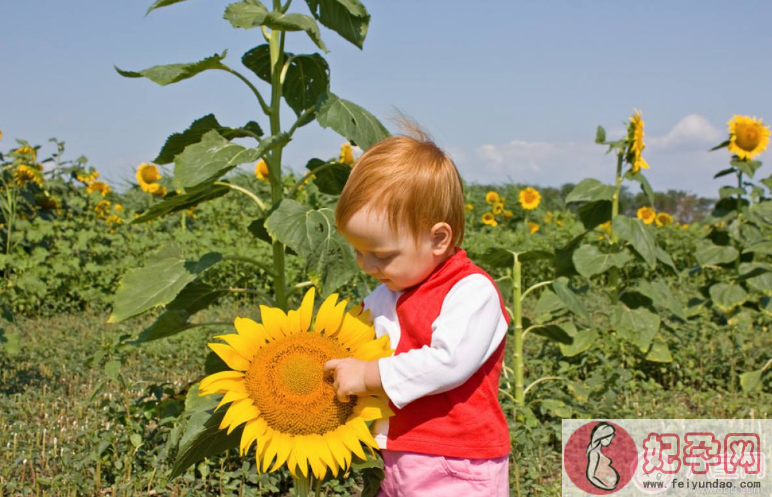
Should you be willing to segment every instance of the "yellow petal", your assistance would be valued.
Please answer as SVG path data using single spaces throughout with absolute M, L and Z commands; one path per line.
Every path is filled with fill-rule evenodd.
M 257 419 L 247 422 L 243 431 L 240 443 L 240 451 L 241 455 L 246 454 L 251 446 L 257 438 L 265 433 L 267 426 L 265 420 L 261 418 L 257 418 Z
M 389 406 L 387 402 L 377 397 L 359 396 L 351 418 L 355 415 L 365 421 L 369 421 L 389 417 L 394 415 L 394 413 Z
M 208 376 L 201 380 L 199 387 L 199 391 L 210 388 L 209 387 L 213 384 L 221 380 L 226 380 L 243 379 L 245 373 L 238 371 L 232 371 L 224 371 L 218 372 Z M 199 393 L 199 395 L 205 395 L 200 393 Z
M 373 340 L 375 337 L 375 331 L 371 322 L 365 319 L 363 315 L 357 315 L 349 311 L 344 317 L 342 325 L 339 332 L 335 336 L 338 340 L 344 346 L 353 350 L 363 343 Z
M 268 443 L 275 436 L 276 432 L 268 426 L 265 433 L 257 437 L 256 453 L 258 458 L 258 462 L 257 466 L 258 470 L 260 469 L 263 456 L 266 447 Z
M 277 470 L 287 461 L 290 454 L 292 450 L 291 436 L 287 434 L 280 432 L 277 436 L 278 439 L 277 454 L 276 462 L 270 471 L 272 472 Z
M 260 348 L 267 342 L 272 340 L 272 338 L 263 325 L 251 319 L 237 317 L 234 321 L 234 325 L 238 333 L 249 341 L 257 343 Z
M 287 460 L 287 466 L 289 470 L 293 477 L 297 479 L 298 476 L 295 470 L 297 464 L 294 446 L 297 442 L 293 437 L 291 444 L 291 450 Z
M 248 394 L 245 392 L 241 392 L 232 390 L 225 393 L 225 394 L 218 405 L 215 409 L 214 412 L 220 409 L 223 405 L 239 400 L 241 400 L 248 397 Z
M 207 381 L 215 375 L 205 378 L 201 383 L 199 387 L 199 396 L 207 395 L 215 393 L 226 393 L 229 391 L 246 392 L 246 390 L 242 373 L 242 377 L 232 378 L 225 377 Z
M 335 459 L 330 451 L 330 450 L 322 435 L 314 434 L 313 437 L 315 444 L 314 451 L 324 464 L 332 470 L 334 468 L 336 469 Z
M 334 293 L 327 298 L 320 307 L 315 324 L 315 332 L 320 333 L 324 331 L 326 335 L 334 335 L 340 327 L 348 300 L 345 299 L 336 305 L 338 294 Z
M 248 398 L 234 402 L 229 408 L 220 425 L 220 430 L 227 426 L 227 434 L 230 434 L 235 428 L 248 421 L 259 418 L 260 412 L 253 404 L 252 400 Z
M 325 433 L 323 437 L 336 461 L 341 468 L 344 469 L 350 464 L 351 458 L 351 452 L 346 448 L 336 430 Z
M 352 451 L 359 457 L 366 460 L 366 456 L 362 448 L 357 435 L 353 428 L 348 424 L 338 427 L 336 430 L 345 446 Z
M 278 308 L 260 305 L 261 317 L 261 321 L 267 331 L 274 339 L 278 339 L 288 334 L 286 331 L 289 327 L 288 318 L 284 311 Z
M 300 324 L 302 332 L 306 332 L 309 330 L 313 314 L 315 297 L 315 288 L 312 286 L 306 293 L 298 310 L 300 317 Z
M 305 443 L 305 436 L 295 436 L 295 443 L 293 449 L 295 456 L 295 460 L 302 474 L 307 477 L 308 475 L 307 459 L 307 455 Z
M 262 471 L 266 472 L 277 453 L 277 451 L 280 441 L 279 443 L 280 432 L 277 432 L 275 436 L 266 444 L 265 454 L 263 455 L 262 462 Z
M 360 440 L 364 441 L 368 445 L 372 447 L 377 449 L 378 447 L 377 443 L 373 437 L 367 425 L 361 418 L 357 418 L 350 421 L 345 425 L 353 429 L 354 432 Z
M 235 350 L 241 356 L 248 361 L 251 361 L 255 354 L 259 351 L 260 345 L 256 342 L 250 340 L 237 333 L 233 334 L 220 335 L 213 337 L 215 338 L 223 340 Z
M 357 348 L 352 350 L 353 357 L 365 361 L 372 361 L 379 358 L 391 356 L 392 352 L 389 347 L 390 343 L 389 336 L 385 334 L 378 339 L 364 343 Z
M 235 351 L 233 348 L 226 344 L 212 343 L 207 344 L 232 370 L 245 371 L 249 368 L 249 361 Z
M 298 311 L 290 309 L 288 312 L 288 326 L 287 333 L 292 334 L 301 333 L 300 320 L 300 315 Z

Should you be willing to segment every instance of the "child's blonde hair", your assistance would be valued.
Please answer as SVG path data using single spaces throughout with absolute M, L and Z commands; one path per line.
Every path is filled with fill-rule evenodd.
M 356 212 L 369 205 L 374 211 L 387 213 L 388 223 L 396 234 L 405 224 L 417 247 L 421 233 L 426 233 L 436 223 L 445 222 L 450 225 L 453 234 L 452 247 L 460 247 L 464 237 L 465 213 L 463 183 L 454 162 L 435 144 L 429 135 L 417 123 L 400 112 L 397 120 L 399 127 L 406 131 L 406 135 L 394 135 L 380 141 L 369 148 L 357 161 L 344 187 L 335 210 L 335 221 L 339 229 L 345 230 L 345 225 Z

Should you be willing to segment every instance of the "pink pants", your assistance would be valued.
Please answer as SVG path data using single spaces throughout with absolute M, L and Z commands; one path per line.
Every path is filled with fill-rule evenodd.
M 381 489 L 375 497 L 509 497 L 508 456 L 490 459 L 467 459 L 400 451 L 382 450 L 385 469 L 385 477 L 381 483 Z

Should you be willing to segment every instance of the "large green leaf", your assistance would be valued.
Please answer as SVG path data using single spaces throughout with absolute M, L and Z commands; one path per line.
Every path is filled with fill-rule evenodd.
M 615 191 L 613 186 L 604 184 L 595 179 L 588 178 L 581 181 L 568 195 L 565 201 L 566 203 L 579 202 L 588 202 L 602 200 L 611 200 Z
M 611 220 L 612 214 L 612 202 L 607 200 L 600 200 L 598 201 L 586 202 L 581 204 L 578 209 L 578 214 L 580 219 L 586 230 L 592 230 L 597 226 Z
M 763 164 L 759 161 L 738 159 L 737 159 L 731 161 L 730 164 L 752 179 L 756 171 Z
M 559 278 L 551 284 L 555 293 L 570 311 L 577 315 L 589 320 L 589 314 L 585 307 L 573 291 L 567 286 L 568 280 L 567 278 Z
M 324 128 L 331 128 L 365 150 L 377 142 L 389 136 L 388 130 L 368 111 L 352 102 L 342 99 L 330 92 L 324 92 L 316 103 L 316 113 L 319 124 Z
M 573 343 L 573 339 L 561 326 L 553 324 L 546 325 L 532 327 L 530 332 L 559 343 L 569 345 Z
M 669 363 L 673 361 L 673 358 L 668 347 L 667 343 L 658 338 L 655 338 L 648 353 L 645 358 L 650 362 Z
M 656 248 L 656 254 L 657 260 L 670 267 L 676 274 L 678 270 L 674 263 L 672 257 L 665 250 L 658 246 Z
M 729 245 L 723 246 L 716 245 L 708 240 L 702 240 L 696 245 L 695 258 L 700 265 L 711 265 L 731 263 L 735 261 L 739 255 L 738 251 L 734 247 Z
M 631 171 L 626 171 L 624 178 L 639 182 L 642 190 L 647 197 L 651 205 L 654 205 L 655 198 L 654 197 L 654 192 L 649 182 L 643 173 L 640 171 L 636 173 L 632 173 Z
M 602 253 L 595 245 L 582 245 L 573 253 L 573 262 L 579 274 L 588 278 L 603 273 L 612 267 L 622 267 L 633 258 L 627 251 L 608 253 Z
M 302 257 L 306 259 L 306 268 L 310 280 L 322 290 L 322 295 L 328 295 L 345 283 L 355 274 L 358 269 L 352 250 L 346 241 L 335 229 L 333 210 L 326 208 L 316 210 L 285 197 L 266 220 L 265 227 L 270 235 L 292 248 Z
M 772 295 L 772 268 L 769 264 L 753 262 L 755 263 L 741 263 L 739 269 L 741 279 L 745 280 L 748 286 L 761 292 L 768 295 Z
M 212 414 L 221 397 L 217 395 L 198 397 L 198 383 L 188 391 L 184 416 L 189 418 L 187 423 L 185 432 L 179 444 L 179 449 L 169 479 L 172 479 L 182 474 L 187 468 L 206 457 L 211 457 L 222 453 L 231 448 L 237 447 L 243 430 L 243 426 L 235 429 L 229 436 L 226 430 L 219 429 L 219 425 L 228 409 L 223 408 Z
M 660 325 L 660 317 L 656 314 L 643 307 L 631 309 L 621 303 L 613 308 L 611 323 L 618 335 L 631 341 L 637 345 L 643 354 L 648 350 L 657 331 Z
M 155 9 L 171 5 L 184 1 L 186 0 L 158 0 L 152 4 L 148 9 L 146 12 L 146 16 L 148 14 Z
M 272 149 L 288 142 L 289 138 L 286 133 L 272 136 L 263 139 L 257 148 L 248 149 L 240 145 L 235 144 L 220 136 L 216 129 L 206 132 L 200 142 L 187 146 L 183 152 L 175 157 L 174 182 L 181 188 L 185 190 L 215 181 L 240 164 L 255 161 Z
M 257 77 L 270 84 L 271 83 L 270 46 L 267 44 L 262 44 L 247 51 L 242 57 L 242 64 L 253 72 Z M 287 57 L 291 56 L 292 54 L 288 52 L 284 52 Z
M 206 70 L 219 69 L 224 70 L 228 69 L 220 62 L 227 56 L 227 50 L 225 50 L 219 55 L 215 54 L 200 61 L 189 63 L 180 63 L 165 65 L 158 65 L 139 71 L 128 71 L 122 70 L 115 66 L 116 71 L 124 77 L 133 78 L 145 77 L 158 84 L 163 86 L 181 81 L 192 77 Z
M 188 321 L 191 316 L 213 304 L 218 299 L 227 294 L 228 290 L 217 289 L 207 284 L 197 281 L 193 281 L 184 288 L 171 303 L 166 306 L 166 311 L 158 317 L 152 325 L 141 332 L 137 339 L 132 343 L 137 344 L 171 336 L 195 326 Z
M 619 215 L 614 218 L 612 228 L 622 240 L 629 242 L 633 248 L 650 267 L 654 268 L 656 264 L 656 249 L 654 235 L 648 226 L 638 219 L 632 219 L 626 216 Z
M 548 289 L 545 289 L 542 293 L 534 308 L 535 320 L 536 322 L 541 323 L 551 320 L 566 311 L 567 309 L 565 305 L 556 294 Z
M 345 39 L 362 49 L 369 25 L 370 17 L 362 3 L 357 0 L 305 0 L 312 14 L 321 24 L 335 31 Z
M 329 163 L 315 158 L 309 161 L 306 165 L 307 170 L 315 172 L 316 177 L 313 181 L 321 192 L 331 195 L 340 195 L 347 181 L 352 169 L 349 165 L 337 162 L 317 172 L 315 171 L 322 166 Z
M 650 281 L 644 279 L 639 282 L 637 289 L 640 293 L 651 299 L 654 304 L 659 307 L 664 308 L 670 311 L 676 316 L 683 320 L 687 319 L 686 313 L 680 303 L 675 297 L 666 283 L 660 280 L 654 280 Z
M 319 28 L 315 20 L 311 17 L 303 14 L 295 13 L 284 14 L 280 12 L 269 11 L 259 0 L 244 0 L 229 5 L 226 9 L 224 18 L 230 22 L 233 27 L 247 29 L 265 26 L 273 30 L 292 31 L 305 31 L 314 43 L 325 52 L 329 52 L 322 40 Z
M 247 229 L 254 236 L 258 239 L 267 243 L 272 246 L 273 240 L 268 232 L 265 227 L 265 217 L 261 217 L 251 222 Z M 285 253 L 291 255 L 298 255 L 290 246 L 285 245 Z
M 169 136 L 158 155 L 153 161 L 155 164 L 167 164 L 173 162 L 175 156 L 183 152 L 186 147 L 199 142 L 205 133 L 211 130 L 216 130 L 220 135 L 228 140 L 251 136 L 250 134 L 246 133 L 239 128 L 231 128 L 220 125 L 213 114 L 208 114 L 196 120 L 184 131 L 180 133 L 175 133 Z M 259 136 L 263 136 L 263 131 L 256 122 L 250 121 L 242 128 Z
M 1 351 L 8 355 L 17 355 L 21 350 L 21 345 L 20 334 L 17 332 L 6 331 L 4 328 L 0 328 L 0 351 Z
M 562 355 L 566 357 L 573 357 L 591 348 L 598 338 L 598 332 L 594 329 L 585 329 L 578 331 L 573 323 L 569 321 L 569 322 L 560 323 L 559 326 L 572 338 L 572 342 L 570 345 L 560 343 L 559 345 Z
M 144 267 L 131 270 L 122 278 L 115 296 L 114 306 L 108 322 L 115 323 L 137 315 L 155 307 L 168 304 L 180 293 L 185 286 L 222 259 L 222 254 L 214 252 L 207 253 L 197 261 L 186 260 L 176 245 L 170 243 L 165 245 L 156 253 L 150 256 L 150 260 Z
M 330 71 L 326 60 L 318 54 L 298 55 L 290 58 L 282 89 L 282 94 L 291 108 L 299 115 L 306 109 L 313 107 L 320 96 L 329 90 L 330 82 Z
M 763 202 L 758 202 L 751 205 L 748 214 L 749 218 L 760 224 L 772 225 L 772 201 L 761 201 Z
M 739 285 L 725 283 L 716 283 L 709 288 L 709 293 L 714 304 L 720 309 L 725 312 L 729 312 L 737 306 L 742 305 L 748 298 L 747 292 Z
M 169 194 L 162 202 L 154 204 L 140 216 L 132 220 L 131 224 L 147 222 L 160 217 L 189 208 L 200 203 L 220 197 L 226 194 L 230 191 L 229 187 L 222 185 L 217 185 L 209 184 L 202 187 L 189 189 L 187 193 L 176 195 Z

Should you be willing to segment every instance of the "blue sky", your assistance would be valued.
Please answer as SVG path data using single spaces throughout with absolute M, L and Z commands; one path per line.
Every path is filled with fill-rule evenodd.
M 643 110 L 647 145 L 644 155 L 651 167 L 647 174 L 656 190 L 681 189 L 712 196 L 723 182 L 711 177 L 729 162 L 726 150 L 710 153 L 706 150 L 727 138 L 726 122 L 734 114 L 758 116 L 772 123 L 772 99 L 769 92 L 772 69 L 766 61 L 772 49 L 772 2 L 756 0 L 728 3 L 724 1 L 486 1 L 364 1 L 373 19 L 362 51 L 322 26 L 333 92 L 372 111 L 393 132 L 398 131 L 389 119 L 396 107 L 417 120 L 453 158 L 465 179 L 475 183 L 521 182 L 552 187 L 591 176 L 611 183 L 616 161 L 592 142 L 598 123 L 617 136 L 634 108 Z M 153 159 L 169 134 L 184 130 L 193 120 L 212 112 L 222 124 L 237 126 L 251 119 L 267 124 L 250 92 L 239 80 L 221 71 L 212 71 L 164 88 L 144 79 L 123 79 L 112 66 L 136 71 L 158 64 L 189 62 L 229 49 L 225 62 L 239 70 L 241 54 L 264 41 L 257 30 L 235 30 L 221 17 L 229 1 L 191 0 L 144 15 L 152 1 L 114 1 L 8 0 L 0 2 L 0 129 L 3 133 L 0 149 L 9 149 L 19 137 L 50 148 L 50 136 L 66 141 L 68 158 L 83 156 L 117 187 L 130 180 L 137 165 Z M 310 157 L 332 157 L 344 139 L 314 123 L 300 129 L 285 153 L 285 167 L 300 171 Z M 303 33 L 290 34 L 285 49 L 299 54 L 318 51 Z M 294 0 L 290 11 L 308 13 L 304 2 Z M 286 129 L 292 124 L 290 110 L 282 114 Z M 758 175 L 769 176 L 771 164 L 764 166 Z M 267 97 L 268 85 L 257 85 Z M 768 162 L 769 150 L 759 158 Z

